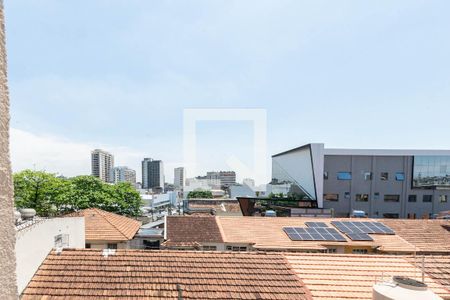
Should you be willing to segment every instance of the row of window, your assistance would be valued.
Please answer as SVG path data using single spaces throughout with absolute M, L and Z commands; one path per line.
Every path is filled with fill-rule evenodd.
M 388 194 L 384 195 L 384 202 L 400 202 L 400 195 L 396 194 Z M 355 201 L 360 202 L 369 202 L 369 194 L 355 194 Z M 339 201 L 339 194 L 328 193 L 330 194 L 324 194 L 324 200 L 333 201 Z M 428 203 L 433 201 L 433 195 L 422 195 L 422 202 Z M 448 202 L 448 195 L 439 195 L 439 202 L 444 203 Z M 408 195 L 408 202 L 417 202 L 417 195 Z M 377 193 L 374 193 L 373 200 L 379 200 L 381 194 Z M 344 196 L 345 199 L 350 200 L 350 193 L 345 191 Z
M 337 172 L 337 180 L 352 180 L 352 172 Z M 404 172 L 396 172 L 395 175 L 395 180 L 398 181 L 403 181 L 405 180 L 405 176 Z M 373 179 L 373 173 L 371 172 L 364 172 L 362 173 L 364 180 L 369 181 Z M 387 172 L 381 172 L 380 175 L 380 180 L 385 181 L 389 180 L 389 173 Z M 326 170 L 324 173 L 324 178 L 326 181 L 329 177 L 329 174 Z

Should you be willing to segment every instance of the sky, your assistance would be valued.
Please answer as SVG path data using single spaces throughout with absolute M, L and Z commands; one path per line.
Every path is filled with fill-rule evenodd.
M 270 178 L 270 155 L 311 142 L 323 142 L 326 147 L 450 149 L 449 131 L 450 127 L 450 1 L 427 0 L 387 1 L 215 0 L 88 1 L 34 0 L 5 0 L 5 7 L 11 113 L 11 151 L 13 171 L 32 168 L 70 176 L 90 173 L 90 151 L 98 147 L 115 154 L 116 165 L 128 165 L 140 172 L 140 162 L 144 156 L 164 160 L 166 181 L 173 181 L 173 168 L 184 164 L 183 115 L 186 109 L 263 109 L 266 114 L 266 159 L 267 171 L 265 177 Z M 196 123 L 197 176 L 208 170 L 230 170 L 229 157 L 235 157 L 251 168 L 255 163 L 254 147 L 255 137 L 251 121 L 206 120 Z

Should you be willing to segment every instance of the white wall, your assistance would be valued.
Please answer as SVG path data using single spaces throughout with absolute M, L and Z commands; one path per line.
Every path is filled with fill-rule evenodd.
M 85 244 L 85 228 L 84 217 L 67 217 L 61 218 L 47 219 L 21 230 L 17 232 L 15 249 L 16 251 L 16 267 L 18 290 L 19 296 L 27 285 L 48 254 L 55 246 L 55 236 L 62 234 L 68 234 L 68 243 L 67 247 L 74 248 L 84 248 Z

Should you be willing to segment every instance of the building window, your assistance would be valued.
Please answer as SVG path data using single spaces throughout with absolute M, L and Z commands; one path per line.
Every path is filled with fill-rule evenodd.
M 338 172 L 337 175 L 337 179 L 340 180 L 352 180 L 352 176 L 351 172 Z
M 367 254 L 368 252 L 368 250 L 366 249 L 353 249 L 352 252 L 354 254 Z
M 423 202 L 432 202 L 433 198 L 433 196 L 431 195 L 423 195 Z
M 91 248 L 91 244 L 90 243 L 86 243 L 85 246 L 86 249 L 90 249 Z
M 400 198 L 400 195 L 384 195 L 384 201 L 387 202 L 399 202 Z
M 408 202 L 417 202 L 417 195 L 409 195 L 408 198 Z
M 391 219 L 397 219 L 399 218 L 399 214 L 395 213 L 384 213 L 383 216 L 384 218 Z
M 329 248 L 325 250 L 325 253 L 337 253 L 337 249 L 335 248 Z
M 372 180 L 372 172 L 364 172 L 364 180 L 368 181 Z
M 205 245 L 201 248 L 203 248 L 203 251 L 215 251 L 217 250 L 217 246 L 205 246 Z
M 407 216 L 408 219 L 416 219 L 416 214 L 414 213 L 408 213 Z
M 339 199 L 339 194 L 324 194 L 324 200 L 331 201 L 338 201 Z
M 227 245 L 226 250 L 229 251 L 243 252 L 247 251 L 247 247 L 243 246 L 228 246 Z
M 369 195 L 367 194 L 356 194 L 356 201 L 359 202 L 368 202 L 369 200 Z
M 404 181 L 405 179 L 405 174 L 402 172 L 397 172 L 395 176 L 396 181 Z
M 350 192 L 345 192 L 344 194 L 344 198 L 348 200 L 350 199 Z
M 107 249 L 117 249 L 117 243 L 108 243 L 107 245 Z
M 380 175 L 380 180 L 385 181 L 387 181 L 389 177 L 389 173 L 387 172 L 382 172 Z
M 440 195 L 439 197 L 439 201 L 442 203 L 446 203 L 448 199 L 448 196 L 446 195 Z
M 328 178 L 328 173 L 326 170 L 324 173 L 324 179 L 327 180 Z
M 380 197 L 380 193 L 379 192 L 375 192 L 374 195 L 374 200 L 379 200 Z

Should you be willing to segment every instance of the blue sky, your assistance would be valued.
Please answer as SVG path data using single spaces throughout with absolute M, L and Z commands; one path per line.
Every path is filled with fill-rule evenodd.
M 32 167 L 70 175 L 89 173 L 89 148 L 101 147 L 116 153 L 117 164 L 126 164 L 138 170 L 141 156 L 165 160 L 167 181 L 172 181 L 173 168 L 183 163 L 183 110 L 187 108 L 261 108 L 267 111 L 267 151 L 269 155 L 310 142 L 324 142 L 327 147 L 384 148 L 427 148 L 450 149 L 449 129 L 450 111 L 450 1 L 303 1 L 297 0 L 249 1 L 113 1 L 5 0 L 11 115 L 13 169 Z M 252 131 L 249 122 L 206 122 L 199 125 L 198 140 L 200 170 L 227 169 L 226 158 L 233 154 L 251 166 Z

